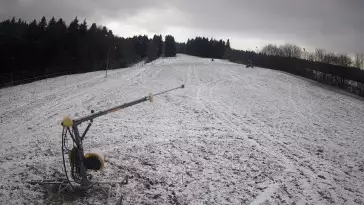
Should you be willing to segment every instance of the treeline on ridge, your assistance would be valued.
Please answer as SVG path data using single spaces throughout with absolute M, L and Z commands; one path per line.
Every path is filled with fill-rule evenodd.
M 67 72 L 67 74 L 94 71 L 104 69 L 122 68 L 141 61 L 150 62 L 161 56 L 170 57 L 176 56 L 176 52 L 196 56 L 208 58 L 223 58 L 234 62 L 247 64 L 250 59 L 257 66 L 280 70 L 307 77 L 323 75 L 326 80 L 328 75 L 330 83 L 341 85 L 348 84 L 348 80 L 364 83 L 364 71 L 359 69 L 364 67 L 364 53 L 356 53 L 354 60 L 345 54 L 337 54 L 318 49 L 313 52 L 308 52 L 303 48 L 296 45 L 288 44 L 277 46 L 270 44 L 262 48 L 259 53 L 248 51 L 231 49 L 230 41 L 211 39 L 204 37 L 197 37 L 181 43 L 176 43 L 173 36 L 167 34 L 164 41 L 162 35 L 154 35 L 152 39 L 145 35 L 124 38 L 114 35 L 112 31 L 94 23 L 89 26 L 86 21 L 81 22 L 76 18 L 68 25 L 61 19 L 52 18 L 48 22 L 44 16 L 39 22 L 35 20 L 29 23 L 19 19 L 13 19 L 0 22 L 0 84 L 17 81 L 34 77 Z
M 325 82 L 325 83 L 339 86 L 343 88 L 356 88 L 359 95 L 364 95 L 364 69 L 364 58 L 364 53 L 357 53 L 354 59 L 350 58 L 347 54 L 338 54 L 331 52 L 327 52 L 322 49 L 317 49 L 313 52 L 309 52 L 297 45 L 289 44 L 278 46 L 270 44 L 263 47 L 259 53 L 251 51 L 238 50 L 230 48 L 230 41 L 216 40 L 203 37 L 197 37 L 194 39 L 190 39 L 185 43 L 177 43 L 177 52 L 201 57 L 212 58 L 220 58 L 227 59 L 233 62 L 247 64 L 250 59 L 254 65 L 271 69 L 280 70 L 298 75 Z
M 213 58 L 223 58 L 226 49 L 230 49 L 230 42 L 228 39 L 227 42 L 226 42 L 220 39 L 221 40 L 210 39 L 203 37 L 197 37 L 193 39 L 188 39 L 186 43 L 177 43 L 177 52 L 195 56 Z
M 39 22 L 35 20 L 29 23 L 19 19 L 13 19 L 0 22 L 0 76 L 1 74 L 0 84 L 17 81 L 34 77 L 57 73 L 67 72 L 68 74 L 101 70 L 108 67 L 109 69 L 126 67 L 142 60 L 151 61 L 163 55 L 167 57 L 176 56 L 176 49 L 174 37 L 169 35 L 165 37 L 165 43 L 161 35 L 154 35 L 152 39 L 145 35 L 141 35 L 127 38 L 115 36 L 112 31 L 107 29 L 94 23 L 89 27 L 85 19 L 82 23 L 76 18 L 68 25 L 61 19 L 51 18 L 48 22 L 44 16 Z
M 344 54 L 327 53 L 321 49 L 317 49 L 314 53 L 307 52 L 296 45 L 287 44 L 280 47 L 279 52 L 271 52 L 270 48 L 277 47 L 270 45 L 265 46 L 260 53 L 250 52 L 252 51 L 235 50 L 231 49 L 226 52 L 224 58 L 234 62 L 247 64 L 248 60 L 252 60 L 256 66 L 259 66 L 288 72 L 304 76 L 306 76 L 308 71 L 312 73 L 312 70 L 320 72 L 326 75 L 330 75 L 338 77 L 337 82 L 339 84 L 344 84 L 344 80 L 351 80 L 364 83 L 364 70 L 359 69 L 362 65 L 356 62 L 362 61 L 357 56 L 353 63 L 350 57 Z

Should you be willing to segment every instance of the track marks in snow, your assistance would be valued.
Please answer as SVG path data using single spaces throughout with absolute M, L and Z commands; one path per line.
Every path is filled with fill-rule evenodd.
M 281 135 L 280 130 L 275 130 L 274 127 L 270 127 L 269 125 L 253 116 L 248 107 L 246 107 L 246 113 L 238 115 L 237 114 L 231 115 L 231 105 L 224 105 L 224 99 L 213 98 L 210 96 L 219 96 L 219 93 L 213 93 L 213 90 L 221 84 L 221 81 L 212 84 L 203 84 L 198 90 L 198 101 L 205 103 L 205 108 L 216 115 L 225 127 L 229 127 L 235 133 L 242 137 L 246 134 L 236 130 L 241 130 L 241 125 L 248 125 L 256 131 L 253 135 L 257 141 L 251 142 L 254 146 L 257 142 L 262 150 L 266 149 L 268 154 L 269 153 L 274 156 L 286 166 L 290 165 L 286 168 L 296 171 L 289 173 L 294 176 L 291 182 L 287 181 L 283 181 L 279 184 L 272 182 L 271 186 L 276 187 L 280 187 L 280 185 L 288 185 L 291 183 L 297 186 L 301 187 L 299 192 L 294 193 L 296 196 L 293 201 L 299 198 L 305 198 L 309 201 L 317 201 L 318 199 L 323 197 L 322 192 L 319 187 L 306 186 L 313 180 L 321 181 L 317 184 L 326 184 L 326 180 L 322 180 L 317 168 L 319 164 L 314 164 L 313 167 L 305 168 L 301 162 L 306 159 L 308 153 L 295 145 L 295 146 L 289 149 L 287 145 L 278 140 Z M 294 108 L 302 117 L 303 115 L 300 110 L 302 107 L 298 108 L 293 100 L 293 95 L 300 102 L 301 99 L 300 94 L 300 90 L 297 84 L 298 97 L 291 92 L 289 96 L 292 100 Z M 205 93 L 209 91 L 209 95 L 205 100 L 201 100 L 201 93 Z M 326 196 L 323 198 L 329 201 L 338 201 L 338 198 L 331 198 Z M 323 160 L 315 156 L 310 156 L 316 162 Z M 325 165 L 334 170 L 337 168 L 331 166 L 330 162 L 326 162 Z M 237 121 L 237 119 L 247 113 L 249 113 L 247 117 Z M 311 189 L 318 190 L 316 193 L 312 193 Z M 266 130 L 256 129 L 259 127 L 263 128 Z M 249 137 L 247 141 L 255 139 Z M 304 195 L 304 193 L 309 193 L 312 195 Z M 297 183 L 296 179 L 300 180 L 300 183 Z M 211 88 L 208 90 L 202 91 L 207 88 Z M 258 199 L 265 199 L 262 196 Z M 266 138 L 262 142 L 262 137 Z M 330 194 L 334 196 L 338 193 Z M 301 121 L 301 123 L 305 123 L 305 121 Z M 273 133 L 269 135 L 265 133 Z M 298 154 L 293 153 L 298 151 Z M 232 125 L 239 125 L 236 127 Z M 271 193 L 272 189 L 268 192 Z M 333 186 L 339 186 L 338 184 Z
M 14 186 L 12 171 L 26 178 L 42 178 L 44 173 L 61 173 L 59 154 L 59 122 L 64 114 L 83 115 L 91 109 L 99 110 L 141 97 L 149 93 L 167 89 L 185 83 L 187 88 L 158 97 L 153 104 L 142 104 L 95 120 L 85 142 L 85 148 L 100 148 L 107 153 L 107 166 L 104 172 L 94 175 L 99 180 L 120 179 L 127 175 L 131 176 L 130 183 L 119 191 L 126 204 L 250 204 L 330 204 L 362 204 L 364 182 L 361 153 L 364 145 L 360 138 L 362 119 L 357 113 L 364 111 L 362 102 L 317 87 L 309 82 L 284 73 L 260 68 L 249 68 L 220 60 L 203 59 L 186 56 L 180 56 L 173 59 L 161 59 L 146 65 L 112 71 L 106 79 L 103 72 L 99 72 L 67 77 L 67 84 L 62 77 L 38 83 L 37 96 L 28 103 L 29 97 L 20 97 L 11 105 L 6 102 L 11 91 L 2 90 L 1 103 L 10 109 L 0 111 L 7 114 L 0 128 L 9 128 L 7 132 L 2 132 L 2 155 L 0 159 L 4 165 L 2 179 L 8 179 L 3 187 Z M 24 197 L 18 194 L 20 201 L 36 201 L 35 195 L 41 198 L 42 194 L 34 187 L 27 188 L 17 182 L 20 188 L 25 191 Z M 81 198 L 74 203 L 92 202 L 95 198 Z M 30 122 L 22 121 L 18 115 L 26 112 Z M 0 201 L 7 201 L 11 195 L 0 195 Z M 33 90 L 31 86 L 24 86 L 24 90 Z M 102 197 L 95 202 L 106 203 Z M 17 121 L 17 126 L 11 124 L 10 120 Z M 23 89 L 13 88 L 18 93 Z M 35 104 L 42 109 L 34 109 Z M 27 129 L 32 125 L 38 128 Z M 0 187 L 1 193 L 7 192 Z

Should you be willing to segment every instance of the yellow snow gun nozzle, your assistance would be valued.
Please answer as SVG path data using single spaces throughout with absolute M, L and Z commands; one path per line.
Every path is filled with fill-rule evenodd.
M 64 117 L 61 124 L 63 127 L 71 127 L 73 125 L 73 121 L 67 116 L 68 117 Z

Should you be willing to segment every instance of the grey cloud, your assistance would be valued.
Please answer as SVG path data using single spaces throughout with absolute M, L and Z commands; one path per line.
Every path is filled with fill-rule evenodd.
M 38 19 L 42 16 L 50 17 L 54 16 L 69 20 L 73 19 L 76 16 L 80 16 L 86 18 L 90 18 L 97 21 L 104 16 L 115 18 L 130 16 L 134 14 L 139 10 L 145 8 L 161 7 L 163 5 L 156 1 L 154 2 L 146 0 L 133 0 L 129 1 L 111 0 L 106 1 L 98 0 L 2 0 L 0 3 L 0 18 L 9 18 L 15 16 L 27 19 L 27 20 Z
M 128 22 L 153 32 L 172 26 L 203 30 L 210 33 L 209 37 L 223 34 L 237 36 L 277 40 L 324 48 L 338 52 L 353 52 L 364 51 L 364 24 L 364 16 L 362 12 L 364 8 L 364 1 L 360 0 L 280 0 L 231 0 L 227 1 L 219 0 L 157 0 L 153 1 L 145 0 L 111 0 L 107 1 L 95 0 L 18 0 L 3 0 L 0 4 L 0 18 L 8 18 L 14 16 L 24 17 L 28 20 L 39 18 L 44 15 L 48 17 L 55 16 L 70 20 L 77 16 L 99 22 L 103 19 L 124 22 L 147 11 L 153 11 L 156 15 L 164 10 L 172 9 L 176 12 L 169 12 L 162 18 L 150 19 L 150 23 L 144 21 Z
M 233 1 L 225 2 L 221 1 L 207 2 L 200 0 L 196 0 L 194 7 L 185 6 L 180 2 L 180 9 L 192 16 L 191 26 L 208 28 L 215 31 L 223 30 L 267 38 L 272 38 L 308 44 L 314 44 L 318 47 L 322 47 L 343 52 L 355 52 L 364 50 L 364 41 L 361 40 L 364 36 L 364 15 L 362 12 L 364 5 L 364 1 L 347 1 L 319 0 L 321 1 L 311 0 L 300 1 L 296 0 L 279 0 Z

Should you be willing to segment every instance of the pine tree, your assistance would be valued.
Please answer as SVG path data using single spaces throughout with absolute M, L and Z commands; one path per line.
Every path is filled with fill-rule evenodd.
M 46 31 L 45 30 L 47 27 L 47 22 L 45 17 L 43 16 L 41 20 L 38 25 L 39 29 L 41 29 L 42 31 Z
M 148 59 L 147 62 L 150 62 L 158 58 L 158 48 L 155 42 L 153 41 L 155 40 L 150 40 L 148 46 L 147 55 Z
M 159 35 L 158 41 L 159 39 L 158 44 L 158 56 L 160 57 L 163 53 L 163 39 L 162 35 Z
M 174 37 L 170 35 L 167 35 L 165 38 L 165 51 L 164 56 L 167 57 L 175 57 L 176 55 L 176 45 Z
M 87 24 L 86 19 L 85 19 L 82 24 L 81 24 L 79 29 L 81 34 L 85 35 L 87 32 Z
M 163 43 L 162 36 L 160 35 L 154 35 L 153 39 L 153 43 L 156 45 L 157 49 L 157 56 L 160 57 L 162 55 L 163 51 Z
M 226 45 L 226 49 L 231 49 L 230 42 L 230 40 L 228 38 Z
M 79 24 L 78 24 L 79 22 L 77 18 L 77 16 L 70 24 L 68 28 L 68 33 L 72 35 L 74 35 L 78 32 L 79 28 Z

